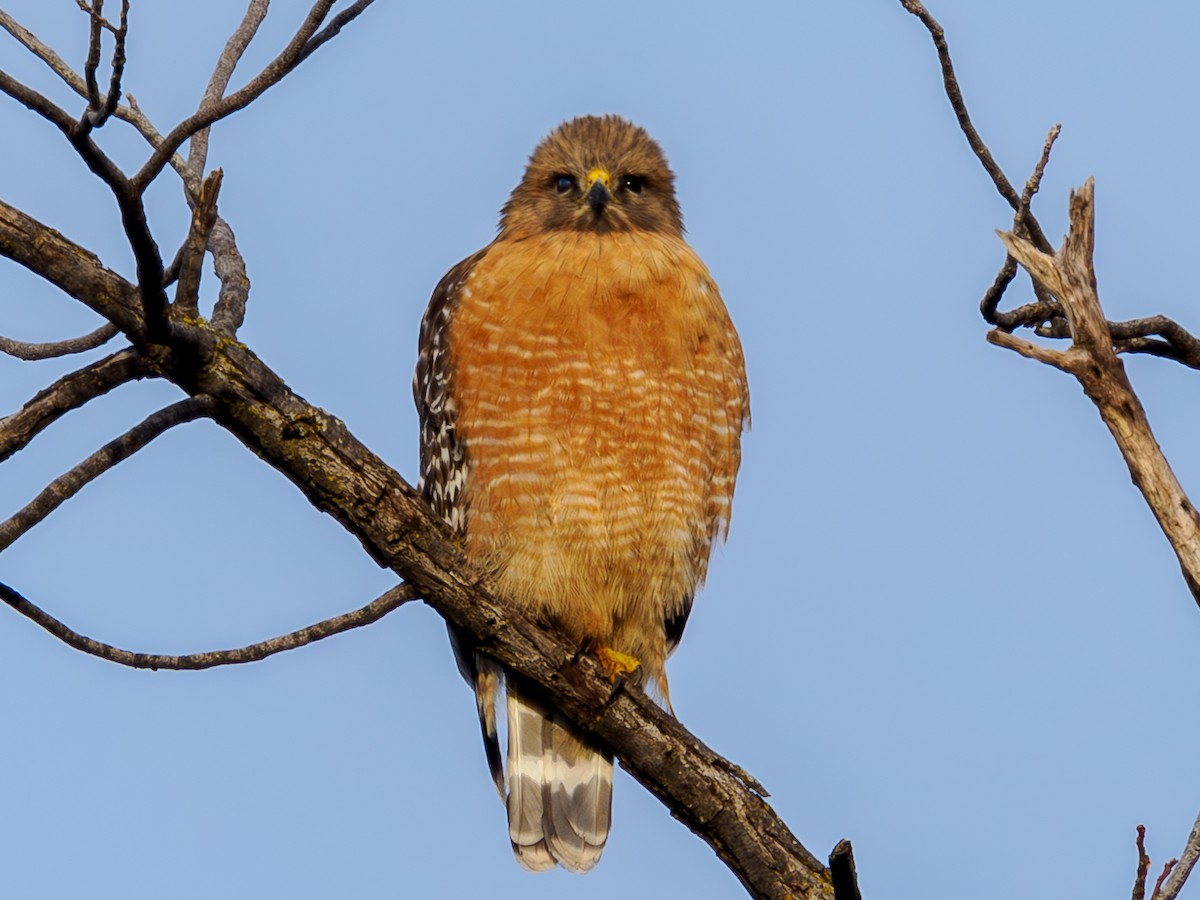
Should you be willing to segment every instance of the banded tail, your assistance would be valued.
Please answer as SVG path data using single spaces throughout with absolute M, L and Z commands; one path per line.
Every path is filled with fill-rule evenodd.
M 555 710 L 509 677 L 507 684 L 508 742 L 508 787 L 507 804 L 510 836 L 516 860 L 529 871 L 545 871 L 558 864 L 579 875 L 592 869 L 600 859 L 610 829 L 613 767 L 612 757 Z

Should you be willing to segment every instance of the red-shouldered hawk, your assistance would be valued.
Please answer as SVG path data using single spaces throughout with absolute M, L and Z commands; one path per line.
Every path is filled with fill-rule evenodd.
M 668 698 L 664 661 L 677 644 L 706 569 L 713 539 L 727 530 L 743 431 L 750 414 L 740 341 L 709 272 L 686 242 L 670 169 L 659 147 L 644 130 L 616 116 L 577 118 L 558 127 L 535 149 L 520 183 L 502 210 L 499 234 L 491 244 L 453 267 L 437 286 L 422 322 L 414 391 L 421 422 L 421 491 L 434 510 L 461 536 L 472 563 L 491 576 L 498 593 L 597 653 L 609 671 L 652 682 Z M 450 630 L 460 670 L 475 690 L 490 770 L 507 810 L 513 851 L 523 867 L 540 872 L 557 864 L 584 873 L 598 862 L 610 829 L 612 753 L 565 718 L 532 684 L 507 675 L 507 780 L 499 751 L 495 705 L 503 671 L 473 648 L 469 636 Z

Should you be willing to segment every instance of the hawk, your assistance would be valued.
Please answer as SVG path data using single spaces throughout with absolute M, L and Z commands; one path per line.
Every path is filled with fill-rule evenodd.
M 597 654 L 610 673 L 655 686 L 669 706 L 665 660 L 678 644 L 714 543 L 728 528 L 743 429 L 750 415 L 741 343 L 709 271 L 686 242 L 672 171 L 657 143 L 641 128 L 612 115 L 566 121 L 540 142 L 502 212 L 496 239 L 452 268 L 436 287 L 421 324 L 414 393 L 421 423 L 419 490 L 435 512 L 459 535 L 472 563 L 489 576 L 498 594 Z M 598 862 L 610 829 L 612 752 L 561 714 L 535 687 L 475 651 L 469 636 L 450 628 L 459 669 L 474 689 L 491 774 L 507 810 L 513 852 L 524 868 L 586 872 Z M 496 708 L 501 681 L 506 683 L 507 777 L 499 746 Z

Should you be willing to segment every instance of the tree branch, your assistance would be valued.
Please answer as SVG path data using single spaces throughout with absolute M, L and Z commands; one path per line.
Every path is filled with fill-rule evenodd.
M 84 89 L 89 102 L 89 111 L 77 122 L 39 93 L 0 71 L 0 89 L 56 125 L 60 129 L 91 171 L 109 187 L 116 199 L 125 233 L 135 258 L 142 304 L 145 310 L 145 333 L 131 336 L 135 343 L 160 339 L 165 331 L 167 302 L 163 286 L 163 264 L 157 247 L 149 228 L 141 195 L 145 186 L 136 187 L 91 138 L 92 122 L 106 120 L 109 101 L 100 104 L 92 59 L 99 54 L 99 30 L 104 21 L 98 13 L 103 0 L 96 0 L 97 9 L 80 4 L 91 15 L 92 39 L 89 44 L 88 73 L 84 80 Z M 114 77 L 119 79 L 123 64 L 124 35 L 122 30 L 117 39 L 118 48 L 114 56 Z M 122 29 L 126 26 L 127 1 L 123 0 Z M 119 97 L 119 82 L 114 97 Z M 115 110 L 116 99 L 111 98 Z
M 214 324 L 227 334 L 234 335 L 244 319 L 250 284 L 244 261 L 237 247 L 233 231 L 225 220 L 218 215 L 209 236 L 209 250 L 213 253 L 214 265 L 220 284 L 218 300 L 213 313 Z M 86 84 L 58 55 L 1 9 L 0 26 L 39 58 L 73 90 L 85 100 L 88 96 Z M 162 146 L 163 137 L 131 100 L 131 106 L 116 106 L 115 115 L 133 126 L 155 150 Z M 194 205 L 200 189 L 201 161 L 193 174 L 190 162 L 173 152 L 169 162 L 182 178 L 189 205 Z M 230 37 L 235 49 L 231 52 L 228 45 L 217 67 L 228 66 L 232 74 L 232 53 L 239 53 L 236 42 Z M 234 35 L 248 43 L 251 35 L 245 20 Z M 253 0 L 249 12 L 260 9 L 265 16 L 267 0 Z M 177 278 L 177 271 L 170 278 L 164 271 L 163 286 Z M 63 113 L 63 122 L 71 122 L 70 117 Z M 198 146 L 192 143 L 193 160 Z
M 194 396 L 167 407 L 153 414 L 125 434 L 110 442 L 73 468 L 57 478 L 21 510 L 0 524 L 0 553 L 8 547 L 91 481 L 126 459 L 174 426 L 211 414 L 216 409 L 211 399 L 203 396 Z
M 93 0 L 90 7 L 82 0 L 77 0 L 77 5 L 90 16 L 89 51 L 85 62 L 84 81 L 88 106 L 76 126 L 80 133 L 85 134 L 104 125 L 117 108 L 121 92 L 121 81 L 126 61 L 125 44 L 128 28 L 129 0 L 122 0 L 122 7 L 118 26 L 114 26 L 102 17 L 103 0 Z M 102 97 L 100 93 L 97 78 L 102 48 L 102 34 L 105 27 L 114 35 L 114 48 L 111 65 L 110 85 L 107 93 Z
M 296 631 L 236 649 L 181 655 L 148 654 L 128 651 L 81 635 L 35 605 L 9 586 L 0 583 L 0 598 L 16 611 L 23 615 L 72 648 L 114 663 L 140 669 L 161 670 L 200 670 L 226 665 L 242 664 L 259 661 L 269 656 L 295 649 L 343 632 L 371 624 L 418 596 L 409 585 L 398 585 L 360 609 L 324 620 Z
M 1016 272 L 1016 261 L 1010 254 L 1006 254 L 1006 259 L 996 278 L 980 303 L 980 313 L 987 323 L 1009 332 L 1020 326 L 1037 325 L 1048 320 L 1061 317 L 1061 308 L 1043 289 L 1035 285 L 1036 302 L 1008 312 L 998 312 L 998 304 Z M 1028 237 L 1031 218 L 1031 203 L 1038 190 L 1054 144 L 1061 131 L 1061 125 L 1056 124 L 1047 135 L 1040 158 L 1024 187 L 1013 221 L 1013 233 Z
M 36 55 L 76 92 L 87 100 L 87 89 L 84 81 L 54 50 L 43 43 L 31 32 L 19 23 L 9 14 L 0 8 L 0 26 L 10 33 L 16 40 Z
M 1111 334 L 1099 303 L 1093 266 L 1094 232 L 1094 183 L 1092 179 L 1070 196 L 1070 231 L 1060 251 L 1051 256 L 1013 233 L 998 233 L 1009 252 L 1062 305 L 1073 342 L 1072 350 L 1060 355 L 1061 367 L 1075 376 L 1098 409 L 1126 461 L 1135 485 L 1139 488 L 1176 553 L 1193 597 L 1200 603 L 1200 518 L 1172 471 L 1155 438 L 1143 408 L 1112 345 Z
M 197 112 L 180 123 L 170 132 L 132 180 L 133 187 L 139 193 L 143 192 L 182 144 L 196 133 L 248 105 L 300 64 L 305 47 L 324 20 L 336 0 L 318 0 L 310 10 L 304 21 L 284 50 L 244 87 L 212 105 L 203 105 Z
M 209 237 L 209 246 L 214 258 L 214 268 L 220 283 L 220 289 L 212 317 L 213 326 L 219 331 L 234 336 L 243 323 L 245 317 L 251 283 L 242 257 L 236 245 L 234 233 L 226 221 L 218 216 Z
M 330 513 L 359 539 L 370 555 L 393 571 L 448 620 L 473 635 L 481 651 L 541 687 L 567 717 L 614 749 L 623 767 L 670 808 L 673 814 L 706 841 L 755 897 L 833 899 L 829 871 L 799 843 L 763 798 L 735 773 L 739 768 L 712 751 L 634 685 L 614 686 L 597 660 L 495 597 L 486 580 L 472 570 L 461 549 L 412 488 L 399 475 L 354 438 L 342 422 L 299 398 L 254 354 L 204 321 L 179 322 L 167 342 L 148 358 L 148 365 L 192 394 L 211 397 L 211 416 L 261 458 L 289 478 L 316 508 Z M 127 297 L 133 288 L 63 237 L 47 228 L 18 243 L 37 224 L 0 206 L 0 255 L 9 255 L 90 303 L 96 295 Z M 117 307 L 135 332 L 139 310 Z
M 145 320 L 138 308 L 136 288 L 104 266 L 94 254 L 64 239 L 57 232 L 0 200 L 0 254 L 20 264 L 56 286 L 117 326 L 128 337 L 136 342 L 141 339 Z
M 134 343 L 143 343 L 147 334 L 153 339 L 159 337 L 165 329 L 166 297 L 163 288 L 163 265 L 156 245 L 150 232 L 141 198 L 120 170 L 93 141 L 88 132 L 60 108 L 36 91 L 19 82 L 0 70 L 0 89 L 58 127 L 64 134 L 91 171 L 108 185 L 118 203 L 124 229 L 135 258 L 142 301 L 145 308 L 144 333 L 129 334 Z
M 187 316 L 199 316 L 198 303 L 203 259 L 217 216 L 217 199 L 223 177 L 223 171 L 218 169 L 203 181 L 198 199 L 193 207 L 191 224 L 180 253 L 179 278 L 175 296 L 175 305 L 180 315 Z
M 829 856 L 829 867 L 835 900 L 862 900 L 857 879 L 857 873 L 851 843 L 847 840 L 840 840 Z
M 228 40 L 218 59 L 200 105 L 200 109 L 210 107 L 220 101 L 237 66 L 268 12 L 269 0 L 251 0 L 242 21 Z M 211 127 L 206 126 L 195 133 L 190 140 L 187 167 L 192 177 L 198 181 L 203 175 L 206 164 Z
M 1200 341 L 1181 326 L 1166 316 L 1157 315 L 1123 322 L 1108 322 L 1109 329 L 1119 352 L 1146 353 L 1172 359 L 1190 367 L 1200 369 Z M 1162 337 L 1162 341 L 1154 341 L 1149 338 L 1155 335 Z
M 69 135 L 75 126 L 75 122 L 70 115 L 43 95 L 0 70 L 0 90 L 54 125 L 65 134 Z
M 336 15 L 326 27 L 322 29 L 309 40 L 302 51 L 297 63 L 302 62 L 325 43 L 338 35 L 344 26 L 348 24 L 356 18 L 372 4 L 375 0 L 359 0 Z
M 1145 900 L 1145 885 L 1151 860 L 1146 853 L 1144 845 L 1145 829 L 1144 825 L 1138 825 L 1136 829 L 1137 833 L 1136 846 L 1138 857 L 1134 886 L 1132 891 L 1131 900 Z
M 921 21 L 932 38 L 941 66 L 945 91 L 963 133 L 1000 194 L 1017 212 L 1013 232 L 1027 238 L 1043 253 L 1051 253 L 1051 247 L 1035 217 L 1028 210 L 1028 204 L 1036 190 L 1050 150 L 1060 126 L 1054 126 L 1043 150 L 1042 159 L 1023 194 L 1019 197 L 973 125 L 954 71 L 943 29 L 919 0 L 900 0 L 902 7 Z M 1127 323 L 1106 323 L 1110 330 L 1115 351 L 1119 353 L 1144 353 L 1174 360 L 1194 368 L 1200 368 L 1200 342 L 1181 327 L 1161 315 Z M 1061 324 L 1061 310 L 1042 285 L 1035 283 L 1037 301 L 1007 312 L 997 312 L 999 301 L 1015 274 L 1015 266 L 1009 257 L 981 300 L 980 308 L 985 322 L 1010 332 L 1020 327 L 1033 327 L 1039 336 L 1059 339 L 1069 337 L 1071 332 Z M 1169 323 L 1164 332 L 1156 329 L 1161 323 Z M 1135 327 L 1124 329 L 1125 333 L 1118 337 L 1122 325 Z M 1157 333 L 1163 340 L 1150 339 Z M 1023 233 L 1022 222 L 1029 232 Z
M 1164 872 L 1165 880 L 1160 879 L 1161 887 L 1156 887 L 1155 893 L 1158 900 L 1176 900 L 1186 881 L 1200 857 L 1200 815 L 1198 815 L 1177 864 L 1169 873 Z
M 954 71 L 943 29 L 919 0 L 900 0 L 902 6 L 923 23 L 932 38 L 941 66 L 945 91 L 958 121 L 959 125 L 971 148 L 992 180 L 999 194 L 1016 210 L 1020 208 L 1021 199 L 997 163 L 986 145 L 973 125 Z M 1047 251 L 1051 248 L 1036 220 L 1031 217 L 1028 221 L 1031 239 L 1037 248 Z
M 116 335 L 119 330 L 111 323 L 107 323 L 88 334 L 80 337 L 55 342 L 33 343 L 18 341 L 0 336 L 0 352 L 27 361 L 36 361 L 84 352 L 100 347 Z
M 141 358 L 131 349 L 126 349 L 89 365 L 60 379 L 27 402 L 20 411 L 0 419 L 0 463 L 22 449 L 38 434 L 64 414 L 75 409 L 123 384 L 146 377 L 151 374 Z

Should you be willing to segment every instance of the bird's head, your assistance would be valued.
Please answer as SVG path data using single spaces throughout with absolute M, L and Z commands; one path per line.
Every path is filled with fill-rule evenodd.
M 548 135 L 533 152 L 523 177 L 502 210 L 500 227 L 502 235 L 519 236 L 562 230 L 602 233 L 642 230 L 677 235 L 683 234 L 682 216 L 674 192 L 674 177 L 658 144 L 644 130 L 618 116 L 585 116 L 565 122 Z

